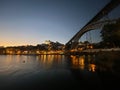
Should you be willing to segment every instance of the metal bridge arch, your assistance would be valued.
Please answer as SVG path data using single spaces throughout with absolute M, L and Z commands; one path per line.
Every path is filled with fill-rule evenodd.
M 101 11 L 97 13 L 97 15 L 90 20 L 83 28 L 79 31 L 67 42 L 65 46 L 65 50 L 68 50 L 75 49 L 78 44 L 79 38 L 85 33 L 91 30 L 94 30 L 100 27 L 109 22 L 113 22 L 117 20 L 118 19 L 110 20 L 100 21 L 100 19 L 107 15 L 108 15 L 108 13 L 118 6 L 120 4 L 120 0 L 111 0 Z

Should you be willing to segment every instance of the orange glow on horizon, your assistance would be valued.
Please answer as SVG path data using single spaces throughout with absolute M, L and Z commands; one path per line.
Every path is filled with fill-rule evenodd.
M 28 39 L 24 38 L 24 39 L 20 37 L 13 38 L 9 37 L 8 38 L 4 37 L 6 38 L 1 38 L 0 41 L 0 46 L 8 47 L 11 46 L 23 46 L 32 45 L 36 45 L 41 43 L 41 41 L 33 40 L 35 39 L 27 38 Z
M 8 43 L 4 43 L 0 45 L 1 46 L 5 47 L 9 47 L 20 46 L 24 46 L 33 45 L 35 44 L 17 44 L 13 43 L 15 44 L 10 43 L 12 44 Z M 36 45 L 37 45 L 37 44 L 36 43 Z

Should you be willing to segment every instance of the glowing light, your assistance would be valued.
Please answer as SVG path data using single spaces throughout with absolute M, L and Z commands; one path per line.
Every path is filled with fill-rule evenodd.
M 95 64 L 89 64 L 89 71 L 95 72 L 96 66 Z

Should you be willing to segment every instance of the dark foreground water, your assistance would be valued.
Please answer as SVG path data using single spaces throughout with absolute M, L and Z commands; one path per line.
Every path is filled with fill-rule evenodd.
M 87 90 L 91 89 L 96 90 L 109 90 L 107 89 L 119 90 L 120 88 L 120 83 L 119 85 L 120 79 L 120 75 L 119 71 L 114 71 L 114 70 L 110 63 L 109 61 L 106 65 L 110 66 L 109 67 L 109 68 L 102 64 L 98 64 L 97 66 L 96 61 L 97 59 L 95 55 L 89 56 L 91 55 L 74 56 L 54 55 L 41 55 L 37 56 L 31 55 L 0 55 L 0 90 L 25 90 Z

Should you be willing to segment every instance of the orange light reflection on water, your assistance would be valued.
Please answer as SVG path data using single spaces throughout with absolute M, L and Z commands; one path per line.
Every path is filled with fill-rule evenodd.
M 89 56 L 86 61 L 85 57 L 88 57 L 84 55 L 82 56 L 75 56 L 71 55 L 72 67 L 76 69 L 81 69 L 82 70 L 87 69 L 88 71 L 95 72 L 96 68 L 96 65 L 93 63 L 91 63 L 89 62 L 93 59 Z M 86 63 L 85 63 L 85 61 L 88 62 L 90 63 Z
M 95 72 L 96 66 L 95 64 L 90 64 L 88 65 L 89 71 Z
M 43 67 L 48 68 L 52 68 L 50 67 L 54 66 L 54 64 L 58 64 L 62 63 L 62 58 L 65 58 L 61 55 L 41 55 L 37 57 L 38 60 Z
M 79 68 L 83 70 L 85 66 L 84 59 L 85 61 L 84 56 L 79 57 L 73 56 L 71 56 L 72 60 L 72 64 L 73 68 Z

